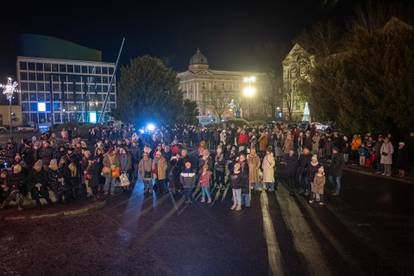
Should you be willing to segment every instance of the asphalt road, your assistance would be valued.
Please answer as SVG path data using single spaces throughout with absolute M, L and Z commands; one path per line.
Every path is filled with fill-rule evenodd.
M 346 204 L 351 190 L 367 181 L 374 185 L 376 179 L 347 174 L 344 178 L 348 184 L 344 185 L 344 198 L 330 199 L 328 207 L 310 206 L 302 197 L 293 197 L 281 186 L 276 194 L 256 193 L 252 198 L 252 206 L 239 212 L 228 210 L 231 204 L 230 191 L 222 203 L 221 196 L 211 205 L 199 203 L 186 205 L 183 198 L 167 194 L 160 197 L 144 197 L 142 183 L 138 183 L 130 197 L 121 196 L 99 211 L 81 216 L 52 218 L 30 221 L 14 221 L 0 222 L 0 274 L 7 275 L 398 275 L 381 262 L 370 247 L 363 246 L 345 226 L 355 222 L 349 219 L 345 224 L 334 214 L 345 214 L 342 209 L 335 213 L 331 210 Z M 363 213 L 363 192 L 355 205 Z M 395 183 L 382 181 L 377 186 L 387 186 Z M 347 212 L 354 209 L 346 207 Z
M 229 195 L 223 203 L 220 199 L 210 205 L 198 203 L 187 206 L 180 197 L 175 198 L 169 194 L 157 198 L 143 197 L 142 185 L 137 185 L 131 197 L 119 199 L 103 209 L 94 213 L 76 217 L 45 219 L 36 221 L 8 222 L 2 225 L 0 231 L 0 264 L 5 275 L 201 275 L 349 275 L 350 268 L 328 249 L 324 247 L 309 226 L 298 207 L 296 201 L 283 188 L 278 195 L 262 193 L 253 196 L 252 207 L 239 212 L 228 210 L 231 204 Z

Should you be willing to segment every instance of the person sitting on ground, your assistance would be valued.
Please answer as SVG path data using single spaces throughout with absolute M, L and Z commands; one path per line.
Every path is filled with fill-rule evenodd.
M 24 186 L 24 182 L 20 182 L 10 181 L 9 175 L 7 170 L 3 170 L 0 175 L 0 194 L 1 192 L 0 201 L 0 208 L 3 209 L 7 207 L 13 201 L 16 203 L 19 211 L 23 211 L 23 204 L 24 198 L 19 189 L 19 187 Z M 15 165 L 12 170 L 17 172 L 22 170 L 21 165 Z
M 29 189 L 32 193 L 32 197 L 36 202 L 37 207 L 41 207 L 42 205 L 40 201 L 41 198 L 44 198 L 49 204 L 53 203 L 49 197 L 48 187 L 47 176 L 46 172 L 43 169 L 43 165 L 42 160 L 37 160 L 39 161 L 36 161 L 32 169 L 29 173 L 28 180 Z

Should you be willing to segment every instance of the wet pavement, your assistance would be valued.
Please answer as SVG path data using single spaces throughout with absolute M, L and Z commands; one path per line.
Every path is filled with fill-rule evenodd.
M 257 193 L 252 196 L 252 206 L 239 212 L 229 210 L 231 203 L 230 192 L 222 203 L 220 198 L 211 205 L 199 203 L 186 205 L 183 198 L 167 194 L 160 197 L 144 197 L 142 183 L 138 183 L 130 197 L 121 196 L 102 209 L 89 214 L 71 217 L 60 217 L 37 220 L 1 222 L 0 233 L 0 274 L 9 275 L 282 275 L 389 275 L 387 271 L 371 263 L 371 251 L 361 245 L 343 227 L 343 223 L 331 212 L 337 206 L 353 206 L 361 213 L 364 208 L 364 192 L 357 198 L 347 194 L 352 187 L 344 184 L 344 196 L 337 199 L 331 199 L 329 207 L 310 206 L 300 197 L 293 197 L 281 186 L 276 195 L 269 193 Z M 345 175 L 344 181 L 356 185 L 365 179 L 359 176 Z M 381 202 L 383 188 L 379 187 L 372 202 Z M 392 212 L 411 211 L 398 203 Z M 352 208 L 347 207 L 339 210 L 341 214 L 352 212 Z M 378 207 L 370 207 L 365 211 L 369 213 Z

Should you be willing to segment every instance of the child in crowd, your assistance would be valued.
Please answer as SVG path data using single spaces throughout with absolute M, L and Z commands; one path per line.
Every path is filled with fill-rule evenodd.
M 240 163 L 235 163 L 232 174 L 231 175 L 231 181 L 233 196 L 233 204 L 231 208 L 231 210 L 241 211 L 241 197 L 242 179 Z
M 185 163 L 185 169 L 181 172 L 180 177 L 180 181 L 183 187 L 186 200 L 186 203 L 191 203 L 194 201 L 193 194 L 193 189 L 195 185 L 195 172 L 193 171 L 191 162 L 187 161 Z
M 358 150 L 359 160 L 359 164 L 361 167 L 365 167 L 366 165 L 366 161 L 368 153 L 368 152 L 364 144 L 361 144 L 361 146 Z
M 319 167 L 318 171 L 315 175 L 314 180 L 312 183 L 312 191 L 311 198 L 308 203 L 313 203 L 314 201 L 319 202 L 319 205 L 324 205 L 324 192 L 325 180 L 326 182 L 324 168 L 322 165 L 321 167 Z
M 212 172 L 210 170 L 209 172 L 208 165 L 206 164 L 202 167 L 202 171 L 201 173 L 199 182 L 200 182 L 201 191 L 202 197 L 201 202 L 204 203 L 205 201 L 205 197 L 207 197 L 207 203 L 211 204 L 211 197 L 210 193 L 209 188 Z

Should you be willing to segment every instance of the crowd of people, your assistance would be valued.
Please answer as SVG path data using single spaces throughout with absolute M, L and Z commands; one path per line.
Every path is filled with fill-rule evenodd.
M 73 131 L 63 129 L 60 133 L 48 132 L 28 140 L 24 139 L 18 143 L 11 140 L 1 149 L 0 198 L 1 209 L 14 204 L 21 211 L 27 202 L 33 202 L 40 208 L 46 204 L 64 204 L 88 198 L 98 200 L 118 192 L 131 192 L 135 186 L 143 182 L 145 196 L 156 196 L 169 193 L 179 196 L 183 193 L 187 203 L 194 203 L 195 190 L 200 191 L 202 203 L 210 204 L 219 193 L 226 195 L 231 188 L 233 204 L 231 210 L 241 211 L 242 206 L 250 207 L 251 192 L 260 191 L 275 192 L 278 188 L 278 183 L 284 182 L 292 194 L 297 192 L 307 197 L 310 203 L 325 204 L 324 194 L 328 191 L 334 195 L 340 195 L 343 166 L 347 163 L 373 168 L 386 176 L 391 176 L 393 163 L 400 177 L 404 176 L 414 150 L 414 132 L 404 141 L 398 142 L 398 150 L 393 150 L 396 143 L 391 135 L 374 137 L 368 133 L 363 137 L 355 134 L 351 140 L 337 132 L 317 130 L 314 124 L 302 129 L 295 125 L 272 124 L 255 127 L 239 127 L 211 128 L 200 126 L 177 125 L 170 127 L 162 127 L 150 132 L 141 131 L 130 125 L 90 127 L 88 137 L 80 137 Z M 326 187 L 326 183 L 331 183 L 330 188 Z

